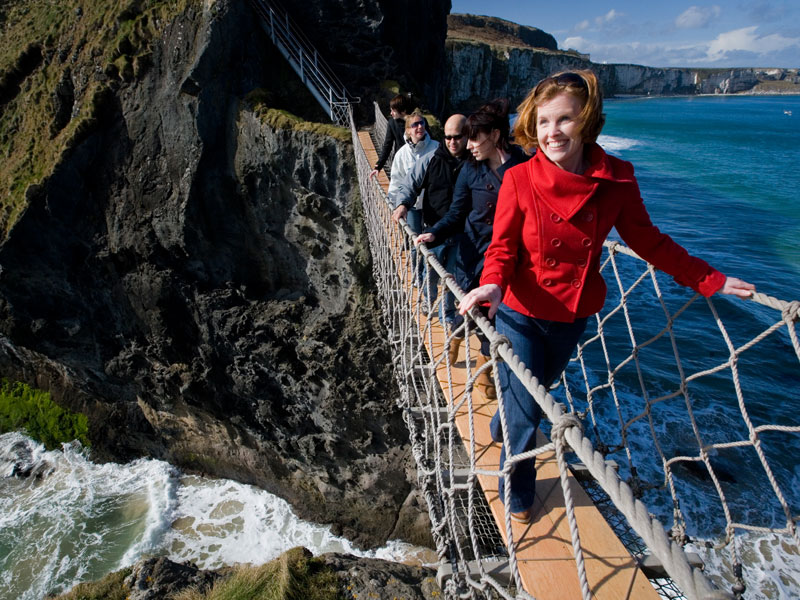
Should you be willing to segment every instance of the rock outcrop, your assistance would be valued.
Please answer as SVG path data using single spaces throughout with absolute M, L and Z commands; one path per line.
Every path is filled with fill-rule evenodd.
M 451 15 L 448 22 L 452 24 L 446 44 L 448 71 L 448 105 L 451 110 L 471 110 L 481 103 L 496 97 L 508 97 L 513 107 L 518 105 L 537 82 L 549 75 L 564 70 L 591 69 L 596 73 L 607 97 L 622 95 L 682 95 L 748 93 L 800 93 L 800 69 L 711 69 L 659 68 L 628 64 L 593 64 L 588 56 L 572 51 L 560 51 L 544 38 L 539 46 L 530 41 L 532 34 L 526 28 L 503 20 L 469 15 Z M 474 20 L 485 23 L 482 29 L 465 26 Z
M 431 600 L 443 597 L 435 578 L 435 572 L 429 568 L 407 565 L 375 559 L 361 558 L 329 552 L 316 558 L 306 549 L 299 547 L 289 550 L 263 567 L 226 568 L 217 570 L 202 570 L 190 564 L 178 564 L 166 558 L 152 558 L 141 560 L 127 571 L 115 573 L 98 582 L 81 584 L 72 591 L 71 597 L 98 597 L 112 595 L 130 600 L 163 600 L 191 590 L 195 598 L 208 597 L 214 585 L 223 586 L 237 579 L 231 586 L 237 589 L 244 585 L 260 597 L 303 598 L 312 596 L 316 598 L 378 599 Z M 58 600 L 66 596 L 54 596 L 52 600 Z
M 120 460 L 149 455 L 195 471 L 255 484 L 290 501 L 301 517 L 334 524 L 334 531 L 369 546 L 393 537 L 429 541 L 429 532 L 398 529 L 397 524 L 419 523 L 417 503 L 409 500 L 414 475 L 404 426 L 396 406 L 391 362 L 372 281 L 349 134 L 322 127 L 316 131 L 283 123 L 258 106 L 259 98 L 301 109 L 310 100 L 265 36 L 247 2 L 218 0 L 191 5 L 162 23 L 146 54 L 116 60 L 112 69 L 81 60 L 81 40 L 62 36 L 42 51 L 46 63 L 62 69 L 51 93 L 60 100 L 51 132 L 76 130 L 51 175 L 26 189 L 26 206 L 0 249 L 0 368 L 5 375 L 51 391 L 54 400 L 87 415 L 96 458 Z M 86 90 L 99 82 L 102 90 L 90 98 Z M 77 129 L 72 121 L 88 114 Z

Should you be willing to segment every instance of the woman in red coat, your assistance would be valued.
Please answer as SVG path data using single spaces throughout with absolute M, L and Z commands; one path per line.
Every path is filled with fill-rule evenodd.
M 707 297 L 717 292 L 749 298 L 755 286 L 725 275 L 696 258 L 653 225 L 643 203 L 631 164 L 606 154 L 595 142 L 603 126 L 602 98 L 595 75 L 589 70 L 561 73 L 542 80 L 519 106 L 514 141 L 528 151 L 539 150 L 532 159 L 507 171 L 499 193 L 492 241 L 487 251 L 479 287 L 468 293 L 459 305 L 462 315 L 477 303 L 489 304 L 489 318 L 497 314 L 496 329 L 511 341 L 514 351 L 546 388 L 562 373 L 586 325 L 587 317 L 602 309 L 607 289 L 599 270 L 602 245 L 613 226 L 633 251 L 680 282 Z M 511 452 L 515 455 L 533 449 L 542 410 L 506 365 L 500 362 L 498 373 L 502 390 Z M 511 517 L 525 523 L 531 520 L 536 474 L 533 458 L 516 464 L 511 476 Z M 498 413 L 492 420 L 492 436 L 497 442 L 503 441 Z M 500 479 L 500 498 L 504 500 L 504 478 Z M 506 447 L 501 453 L 501 468 L 505 461 Z

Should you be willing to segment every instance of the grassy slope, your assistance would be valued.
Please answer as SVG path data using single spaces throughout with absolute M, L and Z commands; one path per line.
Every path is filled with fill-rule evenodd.
M 0 97 L 7 101 L 0 105 L 0 237 L 4 237 L 25 206 L 25 191 L 30 184 L 39 182 L 50 174 L 62 154 L 91 130 L 98 106 L 108 89 L 123 80 L 131 80 L 147 68 L 151 43 L 166 22 L 185 9 L 192 0 L 5 0 L 0 11 Z M 76 83 L 73 116 L 61 131 L 53 130 L 56 88 L 68 66 Z M 39 64 L 30 70 L 37 57 L 41 57 Z M 26 55 L 35 59 L 25 61 Z

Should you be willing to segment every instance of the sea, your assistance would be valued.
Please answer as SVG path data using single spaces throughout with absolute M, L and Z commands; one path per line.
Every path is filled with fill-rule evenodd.
M 431 561 L 423 549 L 395 542 L 365 552 L 324 526 L 300 520 L 285 501 L 257 488 L 231 481 L 187 475 L 164 462 L 142 459 L 126 464 L 95 464 L 76 443 L 50 452 L 18 432 L 0 435 L 0 599 L 35 600 L 130 565 L 143 556 L 162 555 L 207 569 L 238 563 L 263 563 L 300 544 L 316 554 L 334 551 L 415 563 Z M 607 121 L 599 143 L 610 153 L 633 162 L 641 191 L 653 221 L 681 244 L 722 271 L 754 283 L 759 290 L 782 300 L 800 300 L 800 96 L 716 96 L 706 97 L 617 99 L 605 101 Z M 779 334 L 758 348 L 742 371 L 748 411 L 758 423 L 799 424 L 800 369 L 787 335 Z M 748 598 L 800 598 L 800 554 L 791 537 L 761 532 L 738 531 L 735 543 L 745 565 Z M 724 546 L 725 521 L 715 489 L 702 473 L 676 471 L 682 507 L 693 542 L 690 548 L 700 553 L 712 578 L 730 590 L 730 546 Z M 723 485 L 735 521 L 785 527 L 786 517 L 771 499 L 762 466 L 733 450 L 714 457 L 716 467 L 727 475 Z M 794 515 L 800 514 L 800 443 L 798 434 L 763 434 L 765 453 Z M 695 393 L 705 441 L 717 441 L 742 428 L 740 411 L 724 381 Z M 778 320 L 774 312 L 736 299 L 716 303 L 738 342 Z M 691 453 L 693 437 L 673 424 L 683 417 L 681 407 L 660 406 L 656 429 L 666 453 Z M 652 433 L 643 419 L 628 429 L 630 447 L 646 456 L 636 464 L 643 480 L 658 483 L 658 459 L 652 456 Z M 682 334 L 691 340 L 713 335 L 715 330 L 701 302 L 688 315 Z M 672 522 L 672 501 L 661 483 L 661 488 L 647 491 L 643 500 L 666 525 Z M 614 438 L 615 407 L 597 406 L 596 440 Z M 630 309 L 644 330 L 662 327 L 663 314 L 648 305 Z M 655 387 L 668 388 L 670 374 L 654 366 Z M 687 295 L 666 284 L 668 302 L 682 302 Z M 631 474 L 623 451 L 616 457 L 624 476 Z M 14 465 L 25 464 L 28 477 L 14 475 Z M 694 351 L 700 356 L 725 350 L 707 350 L 699 343 Z M 625 332 L 619 332 L 610 344 L 625 345 Z M 589 377 L 599 380 L 606 375 L 590 366 Z M 630 403 L 634 402 L 635 383 L 631 383 Z

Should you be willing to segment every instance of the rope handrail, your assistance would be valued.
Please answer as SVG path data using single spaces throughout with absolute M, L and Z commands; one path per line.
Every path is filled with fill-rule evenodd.
M 739 598 L 744 588 L 735 531 L 740 530 L 786 534 L 800 547 L 796 521 L 783 492 L 784 486 L 772 471 L 760 439 L 765 432 L 800 433 L 800 426 L 753 424 L 743 398 L 737 366 L 738 356 L 777 332 L 786 330 L 800 362 L 800 346 L 795 329 L 800 313 L 800 303 L 783 301 L 761 293 L 754 295 L 751 302 L 780 312 L 780 318 L 745 344 L 733 344 L 711 298 L 705 301 L 726 344 L 728 356 L 714 367 L 685 371 L 673 325 L 700 305 L 697 295 L 672 311 L 662 291 L 654 268 L 617 241 L 605 242 L 608 257 L 600 267 L 613 271 L 620 302 L 596 317 L 598 333 L 581 343 L 571 363 L 579 365 L 586 399 L 586 411 L 575 411 L 576 393 L 565 374 L 561 379 L 570 413 L 544 389 L 482 314 L 473 309 L 463 325 L 466 338 L 478 328 L 492 345 L 492 359 L 481 369 L 488 369 L 498 360 L 505 360 L 516 377 L 527 387 L 553 426 L 553 443 L 523 455 L 509 456 L 503 468 L 489 473 L 507 478 L 514 463 L 554 448 L 564 477 L 567 469 L 563 456 L 567 444 L 653 554 L 658 557 L 669 575 L 688 598 Z M 463 510 L 470 532 L 463 546 L 454 540 L 462 527 L 457 522 L 454 493 L 445 483 L 442 471 L 452 470 L 457 450 L 454 416 L 458 410 L 469 409 L 472 429 L 472 385 L 479 373 L 470 371 L 469 354 L 466 361 L 468 371 L 467 394 L 456 401 L 444 400 L 445 416 L 435 409 L 442 403 L 438 381 L 425 368 L 436 369 L 443 361 L 449 364 L 447 355 L 430 358 L 424 344 L 432 338 L 431 324 L 436 316 L 437 305 L 427 307 L 427 314 L 414 306 L 410 274 L 419 272 L 418 262 L 424 260 L 426 281 L 431 270 L 438 274 L 443 288 L 436 301 L 440 303 L 446 287 L 460 301 L 464 293 L 424 243 L 411 252 L 413 234 L 404 221 L 398 229 L 389 222 L 390 207 L 383 191 L 368 175 L 371 169 L 351 119 L 358 175 L 373 256 L 373 271 L 382 297 L 385 320 L 396 351 L 395 361 L 401 392 L 400 405 L 410 413 L 413 406 L 429 415 L 423 432 L 412 417 L 407 419 L 421 480 L 432 485 L 423 487 L 440 558 L 462 566 L 484 555 L 472 529 L 477 520 L 472 492 Z M 689 540 L 672 468 L 690 462 L 704 465 L 723 508 L 726 534 L 725 545 L 731 549 L 735 583 L 730 594 L 716 589 L 700 568 L 691 566 L 681 546 Z M 731 447 L 752 447 L 786 518 L 786 527 L 761 527 L 735 520 L 709 454 Z M 722 441 L 705 441 L 688 388 L 702 379 L 725 370 L 731 371 L 740 413 L 747 430 L 746 438 Z M 639 498 L 642 488 L 628 434 L 644 423 L 652 433 L 674 509 L 670 534 Z M 658 440 L 653 412 L 670 400 L 682 400 L 698 447 L 698 455 L 667 457 Z M 593 434 L 601 428 L 596 417 L 598 397 L 611 395 L 619 421 L 620 445 L 629 463 L 630 479 L 626 481 L 605 461 L 612 448 L 599 439 L 596 447 L 578 424 L 588 418 Z M 669 340 L 680 382 L 675 391 L 653 395 L 649 390 L 639 355 Z M 449 582 L 451 594 L 464 593 L 464 587 L 475 590 L 491 589 L 505 598 L 531 598 L 520 586 L 510 519 L 505 523 L 508 559 L 516 586 L 516 595 L 486 571 L 480 561 L 477 580 L 463 568 L 458 583 Z M 662 330 L 641 343 L 632 325 L 633 297 L 649 279 L 667 320 Z M 630 370 L 635 371 L 645 406 L 639 414 L 628 416 L 619 381 Z M 623 320 L 631 348 L 623 359 L 615 362 L 608 334 L 612 323 Z M 606 383 L 590 384 L 589 349 L 599 346 L 607 377 Z M 590 594 L 582 564 L 579 534 L 570 509 L 569 517 L 582 595 Z M 619 255 L 634 258 L 645 270 L 626 285 L 616 261 Z M 473 435 L 466 489 L 474 490 L 477 476 L 488 472 L 475 466 Z M 500 418 L 505 419 L 502 391 L 495 381 Z M 562 481 L 566 502 L 570 504 L 568 486 Z M 383 117 L 376 104 L 376 127 Z

